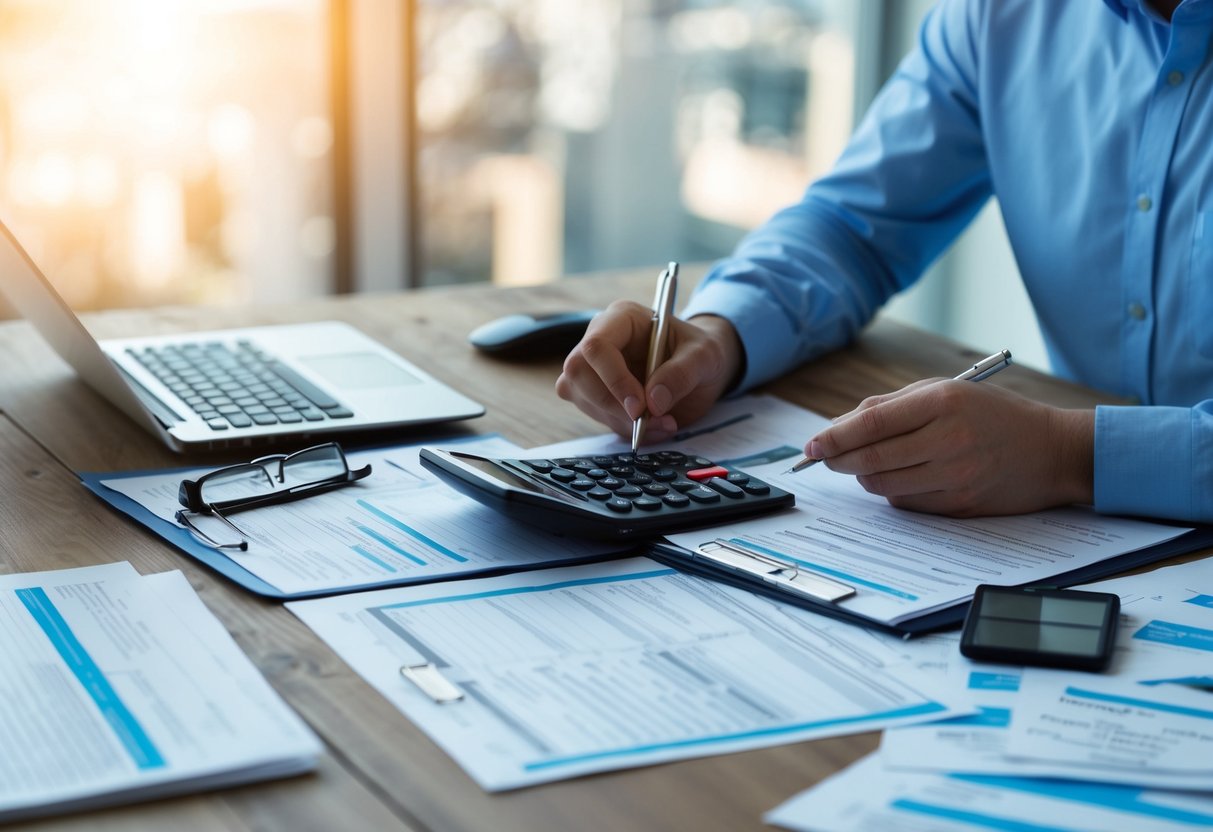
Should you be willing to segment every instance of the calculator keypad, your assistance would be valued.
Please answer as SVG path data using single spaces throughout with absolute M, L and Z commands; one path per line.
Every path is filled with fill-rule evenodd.
M 730 470 L 705 458 L 676 451 L 657 451 L 652 453 L 607 455 L 547 459 L 505 460 L 532 476 L 566 491 L 571 490 L 615 514 L 674 512 L 692 511 L 697 507 L 706 507 L 764 497 L 772 493 L 771 487 L 742 472 Z

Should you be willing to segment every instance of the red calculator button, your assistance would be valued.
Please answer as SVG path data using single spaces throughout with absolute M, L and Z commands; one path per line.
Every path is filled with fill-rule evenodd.
M 704 468 L 690 470 L 686 472 L 686 477 L 696 481 L 701 481 L 716 477 L 726 477 L 729 473 L 727 469 L 721 466 L 713 466 Z

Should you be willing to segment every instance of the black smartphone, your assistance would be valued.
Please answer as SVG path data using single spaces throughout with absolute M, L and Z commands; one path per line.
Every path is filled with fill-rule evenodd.
M 965 656 L 978 661 L 1096 671 L 1105 669 L 1112 658 L 1121 602 L 1116 594 L 1061 589 L 978 585 L 962 631 L 960 651 Z

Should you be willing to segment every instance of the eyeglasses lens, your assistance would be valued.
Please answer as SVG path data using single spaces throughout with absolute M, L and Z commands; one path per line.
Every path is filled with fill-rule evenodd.
M 208 477 L 202 482 L 200 493 L 202 502 L 209 505 L 256 496 L 274 491 L 277 487 L 268 471 L 259 464 L 250 464 L 222 472 L 217 476 Z
M 347 472 L 347 465 L 341 450 L 332 444 L 307 450 L 291 456 L 284 461 L 282 468 L 283 482 L 279 487 L 288 487 L 322 481 L 343 475 Z

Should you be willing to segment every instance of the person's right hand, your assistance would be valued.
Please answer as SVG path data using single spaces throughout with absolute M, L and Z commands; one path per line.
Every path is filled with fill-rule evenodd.
M 617 301 L 593 319 L 582 339 L 567 356 L 556 384 L 556 393 L 622 436 L 630 436 L 633 421 L 647 410 L 649 414 L 644 441 L 661 442 L 705 414 L 732 384 L 743 363 L 743 348 L 734 328 L 726 319 L 710 315 L 696 316 L 690 320 L 672 319 L 666 360 L 644 385 L 638 378 L 644 374 L 650 340 L 652 309 L 634 301 Z

